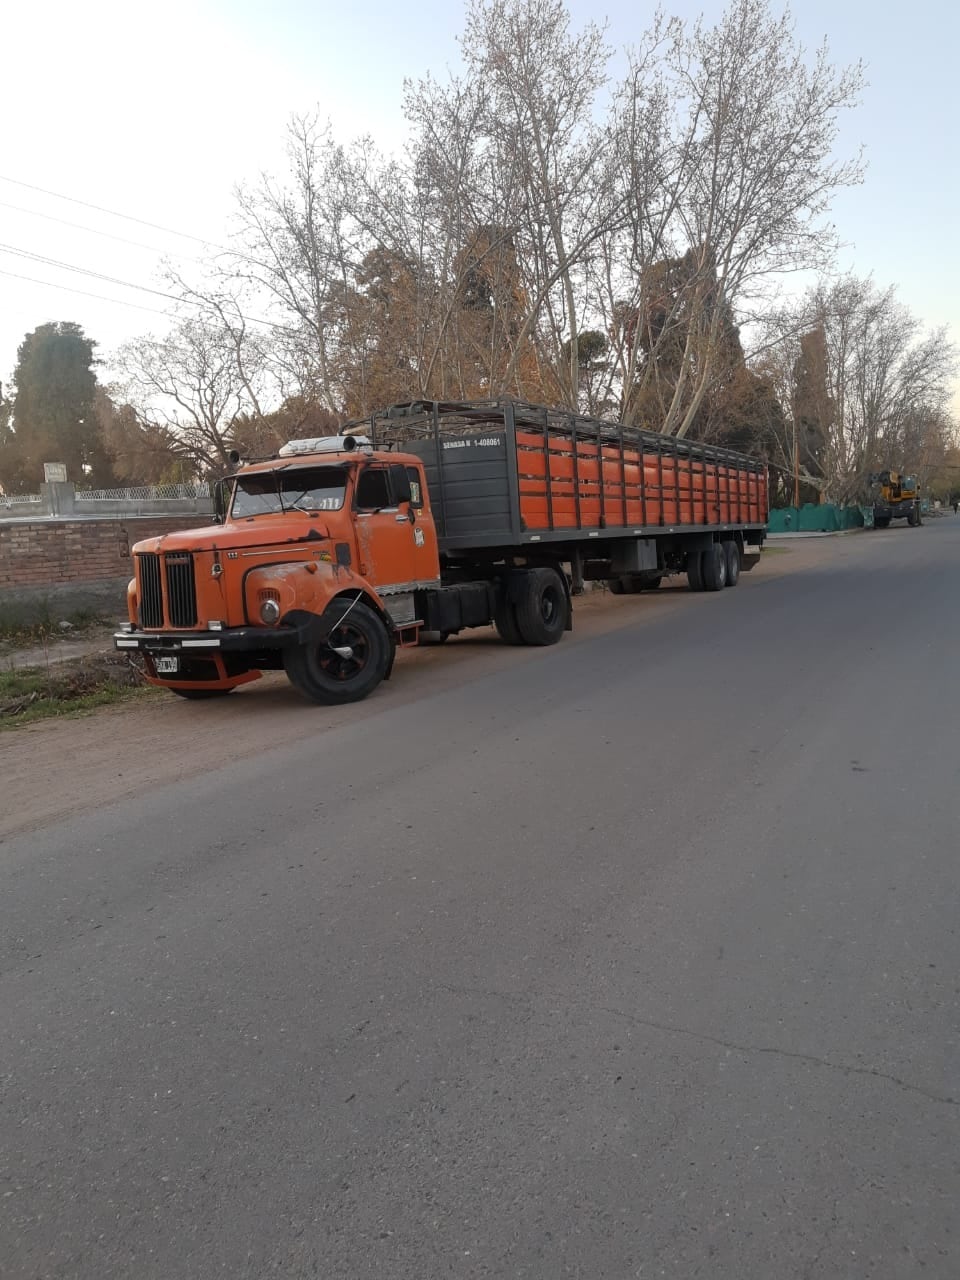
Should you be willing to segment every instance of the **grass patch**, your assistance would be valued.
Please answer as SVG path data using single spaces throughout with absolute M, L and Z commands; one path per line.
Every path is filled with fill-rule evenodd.
M 80 714 L 110 704 L 152 695 L 154 690 L 145 683 L 139 670 L 129 655 L 95 655 L 74 661 L 58 663 L 42 668 L 34 667 L 0 672 L 0 731 L 51 717 Z
M 792 548 L 785 546 L 772 546 L 765 543 L 762 554 L 762 559 L 772 555 L 778 555 L 789 554 Z

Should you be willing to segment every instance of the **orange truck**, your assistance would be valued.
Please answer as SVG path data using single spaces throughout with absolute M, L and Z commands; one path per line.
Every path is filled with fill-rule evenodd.
M 572 602 L 587 581 L 606 581 L 617 594 L 656 588 L 667 575 L 685 574 L 693 591 L 731 588 L 760 557 L 767 518 L 767 477 L 764 463 L 734 452 L 515 401 L 397 404 L 336 437 L 292 441 L 270 459 L 247 462 L 218 485 L 215 524 L 140 542 L 133 549 L 135 576 L 128 587 L 128 624 L 113 637 L 117 649 L 140 651 L 149 681 L 191 700 L 220 696 L 270 670 L 284 670 L 296 689 L 313 703 L 338 704 L 363 699 L 391 674 L 397 648 L 494 624 L 505 643 L 553 645 L 572 627 Z

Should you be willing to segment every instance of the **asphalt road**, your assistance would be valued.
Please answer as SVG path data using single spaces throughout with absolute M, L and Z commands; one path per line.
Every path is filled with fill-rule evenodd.
M 808 566 L 745 578 L 735 591 L 683 599 L 680 607 L 474 675 L 464 663 L 460 685 L 398 705 L 388 688 L 358 716 L 317 732 L 218 770 L 0 844 L 0 1277 L 42 1280 L 434 1277 L 705 1277 L 734 1280 L 960 1276 L 958 983 L 960 520 L 821 542 Z M 250 714 L 239 694 L 230 714 Z

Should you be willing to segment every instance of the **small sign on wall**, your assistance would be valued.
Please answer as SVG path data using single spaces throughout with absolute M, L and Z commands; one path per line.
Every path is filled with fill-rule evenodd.
M 55 483 L 67 483 L 67 469 L 66 464 L 57 462 L 55 463 L 44 463 L 44 482 L 48 484 Z

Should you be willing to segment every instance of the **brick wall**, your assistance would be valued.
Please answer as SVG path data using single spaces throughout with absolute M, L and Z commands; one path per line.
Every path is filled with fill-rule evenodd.
M 206 523 L 208 518 L 181 515 L 148 517 L 122 517 L 111 519 L 0 521 L 0 591 L 52 587 L 70 583 L 78 584 L 132 576 L 130 547 L 142 539 Z

